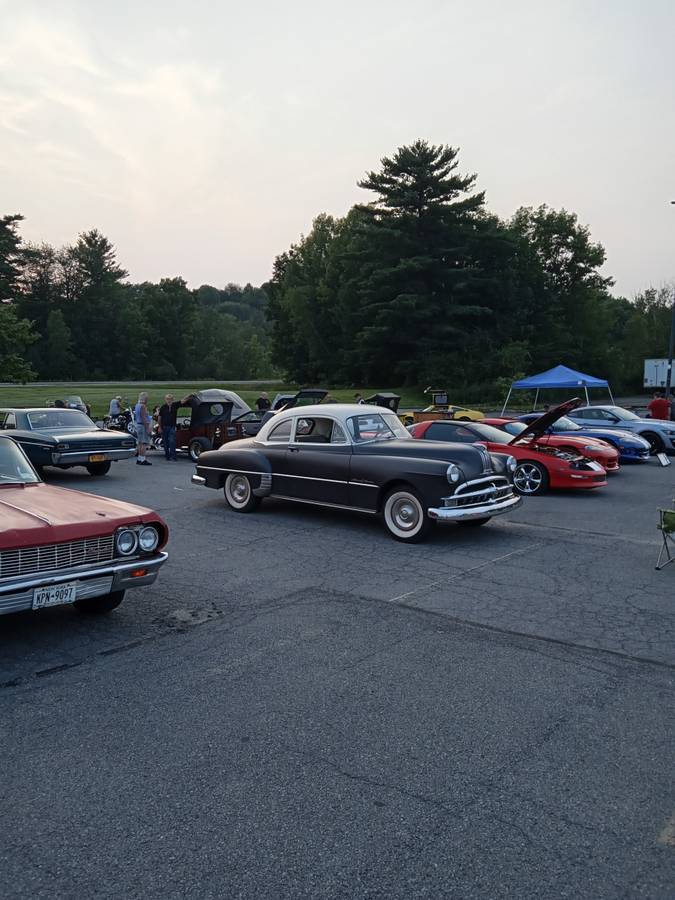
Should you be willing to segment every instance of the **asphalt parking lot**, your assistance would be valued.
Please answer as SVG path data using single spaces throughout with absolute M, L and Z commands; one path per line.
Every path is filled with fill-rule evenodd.
M 228 511 L 220 494 L 190 485 L 188 461 L 167 464 L 155 454 L 152 469 L 119 462 L 103 480 L 74 471 L 50 473 L 51 482 L 154 506 L 171 525 L 170 560 L 154 587 L 130 593 L 121 608 L 102 621 L 82 620 L 69 607 L 0 618 L 0 689 L 3 827 L 0 839 L 0 893 L 12 897 L 671 897 L 675 874 L 675 792 L 672 778 L 675 653 L 675 566 L 654 572 L 659 546 L 655 509 L 675 497 L 675 466 L 625 466 L 603 490 L 530 498 L 517 513 L 480 529 L 438 528 L 427 544 L 402 547 L 373 519 L 270 501 L 246 517 Z

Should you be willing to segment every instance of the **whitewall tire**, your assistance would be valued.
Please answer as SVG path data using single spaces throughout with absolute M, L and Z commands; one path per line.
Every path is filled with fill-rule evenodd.
M 260 499 L 253 494 L 253 490 L 248 476 L 236 473 L 228 475 L 225 481 L 224 490 L 225 499 L 230 508 L 238 512 L 248 512 L 253 510 L 260 504 Z
M 431 525 L 431 520 L 427 517 L 425 508 L 419 496 L 410 488 L 399 487 L 392 490 L 385 499 L 382 510 L 382 514 L 385 526 L 392 537 L 402 542 L 413 543 L 423 540 L 429 532 Z

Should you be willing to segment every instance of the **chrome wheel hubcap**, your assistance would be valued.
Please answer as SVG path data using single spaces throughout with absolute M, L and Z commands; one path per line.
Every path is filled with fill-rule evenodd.
M 411 531 L 416 527 L 419 521 L 419 511 L 415 503 L 409 497 L 401 497 L 394 501 L 391 508 L 391 517 L 396 527 L 402 531 Z
M 543 478 L 540 470 L 536 467 L 532 465 L 524 465 L 518 467 L 514 476 L 514 483 L 519 490 L 523 493 L 535 493 L 541 486 Z
M 241 476 L 233 479 L 230 485 L 230 493 L 234 501 L 239 504 L 243 504 L 248 500 L 249 492 L 249 485 L 247 480 Z

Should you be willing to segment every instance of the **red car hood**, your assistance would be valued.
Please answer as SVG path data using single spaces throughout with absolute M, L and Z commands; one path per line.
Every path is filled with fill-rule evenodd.
M 0 549 L 7 549 L 48 544 L 109 535 L 118 527 L 125 524 L 159 522 L 163 524 L 161 518 L 149 509 L 120 501 L 40 483 L 25 485 L 7 485 L 0 487 Z

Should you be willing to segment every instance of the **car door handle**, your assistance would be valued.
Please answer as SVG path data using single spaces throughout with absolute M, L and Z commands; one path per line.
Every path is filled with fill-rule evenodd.
M 298 453 L 300 452 L 300 448 L 292 447 L 290 447 L 289 450 L 294 453 Z

